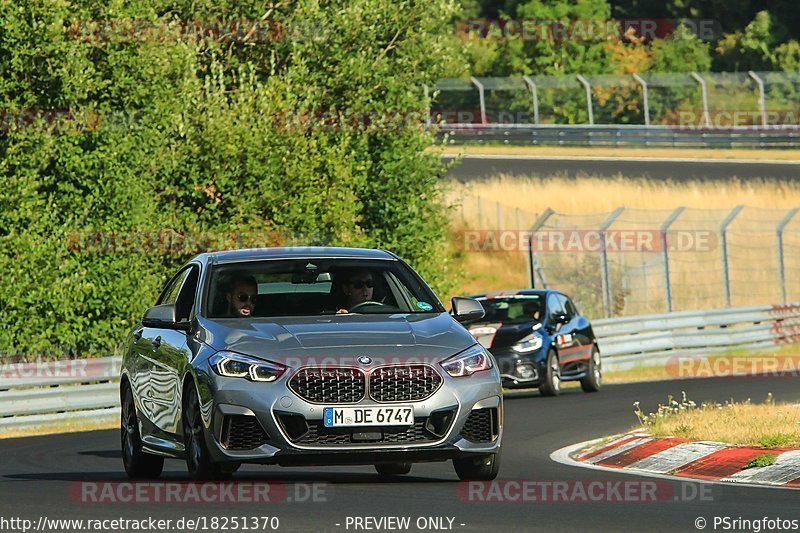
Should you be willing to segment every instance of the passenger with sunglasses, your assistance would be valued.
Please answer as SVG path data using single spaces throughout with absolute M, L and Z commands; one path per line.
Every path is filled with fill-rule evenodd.
M 372 274 L 369 270 L 361 269 L 344 273 L 345 279 L 341 286 L 341 290 L 344 300 L 337 311 L 337 314 L 352 312 L 348 310 L 359 305 L 372 300 L 374 284 Z
M 258 287 L 257 282 L 253 276 L 244 274 L 240 274 L 233 278 L 229 286 L 229 290 L 226 294 L 226 299 L 228 303 L 228 316 L 234 318 L 246 318 L 251 317 L 255 307 L 255 300 L 258 294 Z

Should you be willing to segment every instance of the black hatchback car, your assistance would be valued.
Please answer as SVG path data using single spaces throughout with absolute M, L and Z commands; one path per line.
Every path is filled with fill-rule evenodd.
M 500 291 L 471 296 L 483 304 L 485 317 L 468 325 L 469 331 L 496 359 L 505 388 L 525 388 L 538 387 L 543 395 L 554 396 L 559 394 L 562 381 L 579 380 L 583 391 L 596 392 L 601 388 L 602 368 L 599 348 L 589 320 L 580 314 L 571 299 L 560 291 L 525 289 Z

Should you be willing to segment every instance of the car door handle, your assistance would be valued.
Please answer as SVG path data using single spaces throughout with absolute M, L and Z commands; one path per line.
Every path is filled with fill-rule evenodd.
M 152 344 L 153 348 L 154 351 L 158 349 L 160 346 L 162 341 L 161 340 L 161 336 L 159 336 L 154 339 Z
M 136 331 L 133 335 L 134 342 L 137 343 L 139 342 L 142 336 L 143 332 L 143 330 Z

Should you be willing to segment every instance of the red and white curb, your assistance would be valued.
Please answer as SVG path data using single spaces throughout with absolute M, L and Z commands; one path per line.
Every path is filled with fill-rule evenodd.
M 737 446 L 716 442 L 693 441 L 672 437 L 654 437 L 642 432 L 632 432 L 607 439 L 600 439 L 580 443 L 557 450 L 551 454 L 551 459 L 557 462 L 574 466 L 670 479 L 689 479 L 705 482 L 791 489 L 800 489 L 800 450 L 788 449 L 769 449 L 746 446 Z M 752 460 L 767 453 L 777 455 L 775 463 L 769 466 L 745 468 Z

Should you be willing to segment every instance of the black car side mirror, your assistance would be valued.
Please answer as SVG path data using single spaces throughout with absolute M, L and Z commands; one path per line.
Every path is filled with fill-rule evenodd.
M 481 319 L 485 316 L 485 311 L 480 302 L 472 298 L 458 297 L 453 297 L 451 301 L 452 307 L 452 315 L 458 322 L 463 323 Z
M 176 309 L 174 304 L 163 304 L 148 308 L 145 312 L 142 319 L 142 325 L 146 327 L 169 329 L 188 329 L 188 322 L 178 322 L 176 316 Z

